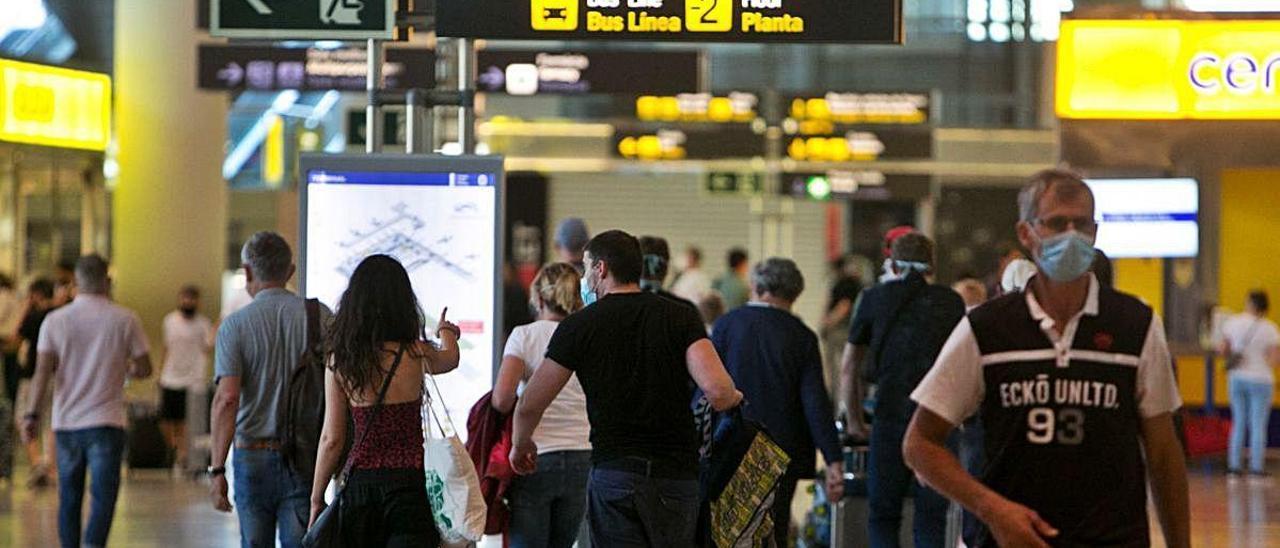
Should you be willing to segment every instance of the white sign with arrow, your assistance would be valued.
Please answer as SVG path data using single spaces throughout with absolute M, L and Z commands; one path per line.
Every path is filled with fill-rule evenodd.
M 210 33 L 215 36 L 238 38 L 320 40 L 388 39 L 394 38 L 395 20 L 395 0 L 210 0 Z

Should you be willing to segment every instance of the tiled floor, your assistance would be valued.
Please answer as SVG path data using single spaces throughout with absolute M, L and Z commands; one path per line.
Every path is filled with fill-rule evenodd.
M 238 545 L 238 529 L 234 516 L 213 511 L 207 501 L 207 489 L 203 483 L 171 479 L 166 473 L 135 473 L 125 480 L 110 541 L 112 547 L 232 547 Z M 1221 461 L 1194 463 L 1191 477 L 1193 545 L 1197 547 L 1249 548 L 1280 545 L 1280 478 L 1265 480 L 1228 480 L 1220 473 Z M 35 547 L 56 546 L 56 490 L 33 491 L 23 487 L 0 487 L 0 547 Z M 1158 528 L 1153 524 L 1153 531 L 1160 546 Z M 1280 470 L 1280 462 L 1273 462 L 1271 469 Z M 18 479 L 25 480 L 25 472 L 20 469 Z

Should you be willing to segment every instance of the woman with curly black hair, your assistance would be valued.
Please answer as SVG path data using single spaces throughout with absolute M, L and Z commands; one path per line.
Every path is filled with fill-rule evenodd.
M 338 519 L 344 546 L 437 546 L 441 543 L 425 488 L 421 410 L 424 375 L 445 373 L 458 367 L 460 328 L 446 320 L 447 308 L 442 312 L 436 333 L 442 342 L 439 347 L 426 341 L 423 315 L 404 267 L 387 255 L 373 255 L 359 263 L 339 304 L 327 344 L 326 410 L 311 499 L 311 524 L 325 507 L 323 497 L 327 484 L 337 471 L 346 439 L 348 413 L 354 420 L 354 443 L 348 457 L 350 470 Z

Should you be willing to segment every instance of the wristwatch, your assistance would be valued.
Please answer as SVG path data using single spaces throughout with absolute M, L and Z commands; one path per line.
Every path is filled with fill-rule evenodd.
M 209 466 L 206 471 L 211 476 L 220 476 L 225 475 L 226 471 L 225 466 L 219 466 L 217 467 Z

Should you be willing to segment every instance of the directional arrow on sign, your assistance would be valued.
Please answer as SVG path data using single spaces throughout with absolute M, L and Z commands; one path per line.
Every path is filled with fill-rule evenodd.
M 478 82 L 486 87 L 491 91 L 497 91 L 502 89 L 505 83 L 506 78 L 503 70 L 496 66 L 490 66 L 486 72 L 478 76 Z
M 262 15 L 270 15 L 274 12 L 261 0 L 245 0 L 255 11 Z
M 239 85 L 243 79 L 244 74 L 244 70 L 237 62 L 229 62 L 226 67 L 218 71 L 217 75 L 218 79 L 226 81 L 229 86 L 234 87 Z

